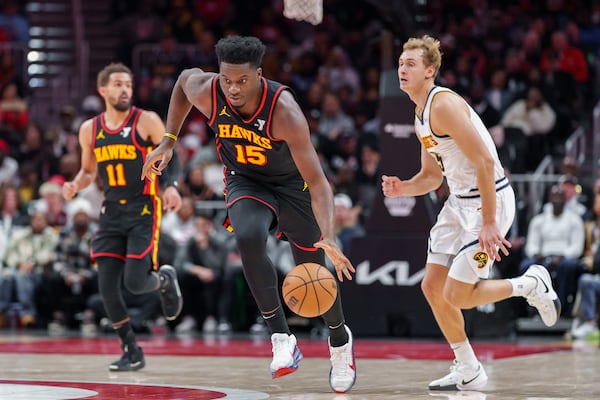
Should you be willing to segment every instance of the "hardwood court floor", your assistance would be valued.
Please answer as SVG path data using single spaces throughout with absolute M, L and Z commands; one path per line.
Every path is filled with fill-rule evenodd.
M 487 388 L 479 392 L 428 392 L 427 383 L 445 374 L 451 362 L 451 352 L 443 341 L 355 339 L 355 350 L 358 375 L 356 385 L 348 394 L 334 394 L 328 386 L 329 363 L 326 342 L 322 340 L 313 340 L 299 336 L 299 345 L 305 357 L 296 373 L 275 380 L 271 379 L 268 368 L 270 361 L 270 343 L 267 338 L 212 338 L 192 337 L 174 338 L 163 336 L 144 337 L 139 340 L 146 355 L 146 367 L 138 372 L 115 373 L 107 371 L 108 364 L 120 356 L 116 337 L 83 338 L 78 336 L 50 337 L 43 334 L 0 332 L 0 399 L 21 400 L 100 399 L 106 400 L 135 399 L 186 400 L 230 399 L 343 400 L 376 399 L 459 399 L 487 400 L 600 399 L 600 351 L 597 343 L 564 341 L 561 337 L 544 337 L 540 342 L 530 339 L 516 342 L 472 341 L 489 377 Z

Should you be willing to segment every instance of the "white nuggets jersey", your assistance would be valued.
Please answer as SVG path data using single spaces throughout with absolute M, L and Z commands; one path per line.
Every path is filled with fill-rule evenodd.
M 433 100 L 438 93 L 445 91 L 456 94 L 448 88 L 436 86 L 429 92 L 422 116 L 422 121 L 415 115 L 415 127 L 417 136 L 429 154 L 435 158 L 447 181 L 451 193 L 459 197 L 472 195 L 477 193 L 477 179 L 474 167 L 461 151 L 454 140 L 448 135 L 443 132 L 433 132 L 430 125 L 430 111 Z M 504 171 L 499 159 L 495 145 L 487 129 L 475 111 L 465 102 L 470 112 L 470 119 L 486 146 L 495 161 L 494 179 L 497 181 L 504 177 Z

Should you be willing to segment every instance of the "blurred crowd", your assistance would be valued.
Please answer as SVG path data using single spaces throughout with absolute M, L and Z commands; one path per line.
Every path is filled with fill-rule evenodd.
M 444 59 L 438 83 L 453 89 L 469 100 L 490 130 L 508 174 L 532 172 L 547 154 L 560 163 L 563 178 L 547 192 L 547 205 L 530 221 L 520 217 L 509 235 L 514 249 L 497 269 L 505 277 L 517 276 L 531 262 L 543 263 L 551 270 L 568 317 L 580 312 L 579 282 L 599 272 L 593 261 L 600 238 L 598 212 L 600 185 L 587 185 L 578 165 L 565 156 L 565 141 L 578 126 L 590 129 L 592 107 L 598 98 L 597 59 L 600 55 L 600 1 L 542 1 L 428 0 L 412 35 L 427 33 L 440 38 Z M 386 52 L 382 45 L 382 31 L 390 31 L 398 36 L 400 19 L 393 19 L 376 6 L 377 2 L 324 0 L 324 21 L 316 26 L 282 17 L 283 1 L 199 0 L 113 1 L 114 29 L 120 39 L 113 58 L 132 66 L 135 77 L 134 105 L 166 115 L 172 85 L 183 68 L 194 66 L 210 71 L 219 70 L 213 47 L 219 38 L 229 34 L 256 35 L 269 47 L 262 67 L 264 76 L 291 86 L 308 120 L 314 144 L 335 194 L 336 226 L 343 250 L 350 254 L 353 237 L 362 236 L 374 196 L 380 188 L 380 158 L 379 125 L 380 80 Z M 79 327 L 86 332 L 109 328 L 98 293 L 89 247 L 102 202 L 100 182 L 83 191 L 75 201 L 64 202 L 59 192 L 63 181 L 72 179 L 79 167 L 78 128 L 82 121 L 103 111 L 103 102 L 92 92 L 81 103 L 63 106 L 58 122 L 29 119 L 27 86 L 11 65 L 9 53 L 0 49 L 0 327 L 12 323 L 58 331 Z M 174 264 L 180 274 L 185 306 L 181 317 L 172 323 L 161 322 L 158 298 L 128 297 L 137 330 L 150 332 L 158 326 L 178 332 L 198 331 L 227 333 L 237 330 L 264 331 L 241 274 L 240 261 L 230 234 L 221 227 L 224 210 L 222 168 L 214 150 L 214 140 L 202 114 L 192 111 L 182 130 L 177 149 L 183 172 L 179 183 L 185 204 L 178 213 L 167 213 L 163 220 L 159 255 L 162 263 Z M 287 244 L 273 239 L 271 254 L 282 276 L 294 265 Z M 0 31 L 12 32 L 9 23 L 24 13 L 9 0 L 0 17 Z M 404 37 L 395 37 L 392 49 L 394 70 Z M 580 326 L 597 317 L 588 311 Z M 0 40 L 19 40 L 16 36 L 0 35 Z

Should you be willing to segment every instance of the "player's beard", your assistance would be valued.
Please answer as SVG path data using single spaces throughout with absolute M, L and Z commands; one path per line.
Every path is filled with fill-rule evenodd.
M 116 104 L 113 105 L 113 107 L 118 111 L 123 112 L 128 111 L 131 107 L 131 100 L 130 100 L 126 103 L 117 102 Z

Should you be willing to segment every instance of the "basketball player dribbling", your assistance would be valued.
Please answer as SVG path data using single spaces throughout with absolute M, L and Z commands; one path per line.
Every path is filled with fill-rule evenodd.
M 427 36 L 409 39 L 404 45 L 399 60 L 398 74 L 401 88 L 415 104 L 415 127 L 417 136 L 421 143 L 421 170 L 407 181 L 394 176 L 382 176 L 382 190 L 386 197 L 423 195 L 440 187 L 445 176 L 450 190 L 450 195 L 430 232 L 426 271 L 422 284 L 422 289 L 443 334 L 454 352 L 455 360 L 448 375 L 429 383 L 429 390 L 478 390 L 485 386 L 488 379 L 467 338 L 461 310 L 499 301 L 514 296 L 522 296 L 538 310 L 544 323 L 550 327 L 556 323 L 560 314 L 560 304 L 548 272 L 543 266 L 533 265 L 521 276 L 513 279 L 487 280 L 493 261 L 499 261 L 502 254 L 507 255 L 511 244 L 504 237 L 512 223 L 515 212 L 515 196 L 498 157 L 496 149 L 489 133 L 474 110 L 458 95 L 447 88 L 436 86 L 434 81 L 441 65 L 440 41 Z
M 160 173 L 170 160 L 178 133 L 192 105 L 208 117 L 208 124 L 215 133 L 218 153 L 225 167 L 227 219 L 226 225 L 234 234 L 242 260 L 245 277 L 263 317 L 272 334 L 273 359 L 270 366 L 273 379 L 295 371 L 302 357 L 295 336 L 290 333 L 280 299 L 275 269 L 266 252 L 267 238 L 271 229 L 275 229 L 290 242 L 296 264 L 311 262 L 325 265 L 325 253 L 334 264 L 339 280 L 350 279 L 354 267 L 336 244 L 333 219 L 333 195 L 312 144 L 307 121 L 288 87 L 264 78 L 260 67 L 266 47 L 257 38 L 232 36 L 219 40 L 216 49 L 220 73 L 209 73 L 196 68 L 186 70 L 181 73 L 173 89 L 168 111 L 165 137 L 159 146 L 149 155 L 143 168 L 142 179 Z M 322 316 L 329 329 L 329 347 L 331 358 L 330 385 L 335 392 L 347 392 L 353 385 L 356 377 L 351 330 L 346 326 L 339 292 L 332 308 Z

